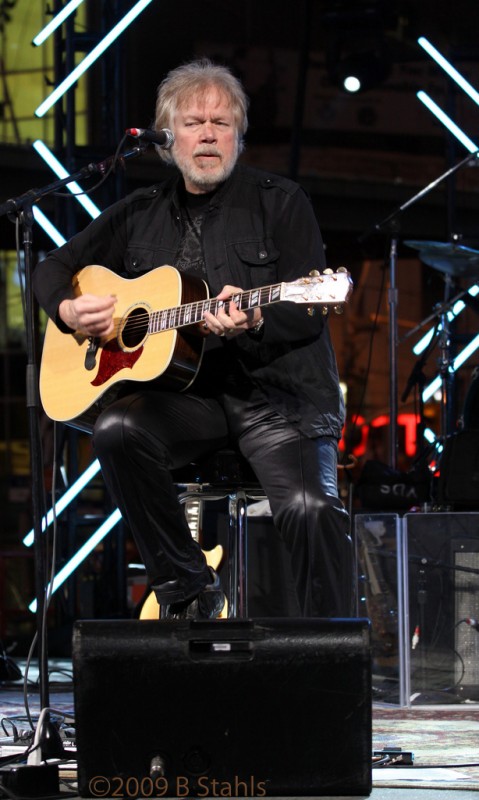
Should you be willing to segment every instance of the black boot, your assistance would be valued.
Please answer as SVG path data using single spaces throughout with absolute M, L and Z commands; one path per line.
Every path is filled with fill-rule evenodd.
M 219 576 L 213 568 L 209 567 L 211 581 L 199 592 L 197 596 L 189 600 L 171 604 L 167 608 L 165 617 L 171 619 L 194 619 L 213 620 L 219 617 L 225 605 L 226 600 L 225 595 L 221 588 Z

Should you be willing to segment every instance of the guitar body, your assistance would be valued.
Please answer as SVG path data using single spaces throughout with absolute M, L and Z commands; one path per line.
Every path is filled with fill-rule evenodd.
M 115 332 L 108 341 L 91 340 L 80 333 L 65 334 L 50 320 L 46 328 L 40 376 L 40 395 L 45 412 L 52 419 L 75 424 L 75 420 L 94 418 L 102 406 L 110 402 L 125 381 L 147 382 L 159 378 L 163 387 L 178 390 L 184 389 L 192 383 L 200 366 L 204 340 L 192 327 L 155 331 L 154 346 L 150 345 L 149 321 L 151 313 L 208 298 L 207 284 L 193 276 L 186 275 L 169 266 L 157 268 L 133 280 L 126 279 L 101 266 L 88 266 L 75 275 L 73 287 L 76 296 L 89 293 L 99 295 L 112 294 L 116 297 Z

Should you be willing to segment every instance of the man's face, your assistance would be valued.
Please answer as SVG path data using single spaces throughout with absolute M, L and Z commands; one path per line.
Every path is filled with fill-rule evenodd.
M 238 156 L 238 138 L 235 118 L 230 104 L 226 95 L 212 87 L 203 94 L 194 96 L 176 111 L 172 125 L 175 139 L 171 152 L 174 161 L 182 173 L 187 191 L 196 194 L 202 194 L 213 190 L 231 174 Z

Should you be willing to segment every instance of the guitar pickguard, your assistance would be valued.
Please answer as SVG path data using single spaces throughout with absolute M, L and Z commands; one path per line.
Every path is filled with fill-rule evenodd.
M 91 381 L 91 385 L 96 386 L 101 386 L 107 382 L 122 369 L 132 369 L 140 357 L 144 349 L 143 345 L 136 350 L 127 352 L 123 351 L 119 346 L 117 341 L 112 339 L 111 341 L 106 343 L 101 351 L 99 368 L 95 379 Z

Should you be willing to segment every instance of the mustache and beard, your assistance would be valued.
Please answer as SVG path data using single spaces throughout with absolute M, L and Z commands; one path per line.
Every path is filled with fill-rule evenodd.
M 183 175 L 185 182 L 190 184 L 202 192 L 210 191 L 227 179 L 233 170 L 237 161 L 239 153 L 239 143 L 237 142 L 233 151 L 229 157 L 225 157 L 219 148 L 213 145 L 199 147 L 190 155 L 183 154 L 172 149 L 171 154 L 174 162 Z

